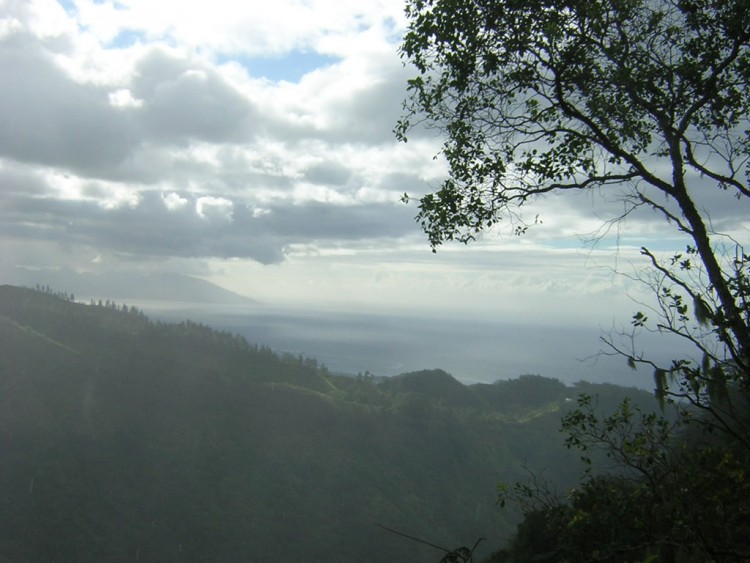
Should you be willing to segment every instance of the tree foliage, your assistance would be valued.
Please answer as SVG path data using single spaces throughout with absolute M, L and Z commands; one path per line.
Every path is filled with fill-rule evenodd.
M 417 124 L 438 129 L 445 136 L 441 153 L 449 165 L 449 176 L 436 192 L 420 197 L 418 217 L 434 249 L 449 239 L 467 242 L 505 218 L 519 234 L 529 227 L 522 212 L 526 203 L 553 192 L 596 189 L 625 203 L 623 213 L 610 219 L 617 221 L 644 207 L 653 211 L 688 238 L 687 251 L 664 257 L 644 247 L 642 251 L 651 271 L 643 280 L 654 289 L 657 305 L 633 318 L 633 329 L 668 331 L 695 344 L 701 352 L 699 361 L 681 360 L 666 366 L 653 364 L 633 347 L 605 337 L 609 351 L 627 356 L 630 365 L 651 364 L 660 395 L 676 394 L 707 408 L 711 397 L 729 385 L 750 386 L 750 293 L 748 256 L 740 242 L 713 229 L 711 210 L 733 195 L 739 207 L 750 204 L 750 140 L 748 79 L 750 75 L 750 5 L 746 0 L 408 0 L 407 13 L 410 23 L 400 53 L 416 70 L 396 133 L 405 142 Z
M 623 204 L 622 211 L 609 219 L 613 224 L 643 210 L 652 212 L 686 240 L 684 248 L 664 254 L 643 246 L 644 269 L 634 275 L 650 289 L 654 299 L 633 316 L 629 330 L 603 336 L 605 352 L 624 356 L 631 367 L 646 366 L 653 370 L 657 398 L 682 410 L 678 429 L 665 417 L 639 415 L 626 403 L 605 419 L 593 414 L 586 398 L 563 423 L 571 448 L 604 450 L 614 463 L 613 471 L 587 474 L 581 486 L 561 502 L 538 483 L 516 489 L 513 498 L 526 501 L 526 518 L 505 561 L 741 560 L 750 556 L 747 534 L 750 457 L 750 256 L 745 249 L 746 230 L 720 231 L 722 214 L 731 206 L 740 218 L 750 207 L 750 4 L 743 0 L 407 0 L 409 26 L 401 48 L 402 57 L 416 70 L 395 135 L 405 142 L 417 126 L 437 129 L 444 137 L 441 153 L 449 167 L 448 177 L 436 191 L 419 198 L 418 218 L 434 250 L 450 239 L 467 243 L 502 220 L 509 220 L 514 232 L 522 235 L 531 224 L 524 214 L 525 205 L 546 195 L 591 189 Z M 663 365 L 639 351 L 636 337 L 640 331 L 664 332 L 692 344 L 695 353 Z M 717 432 L 709 441 L 697 430 Z
M 633 561 L 730 562 L 747 560 L 750 556 L 750 482 L 747 478 L 749 463 L 747 450 L 723 438 L 707 438 L 693 430 L 685 413 L 669 418 L 642 411 L 627 400 L 611 415 L 603 416 L 595 411 L 592 397 L 583 394 L 579 399 L 579 408 L 563 417 L 563 429 L 568 435 L 565 445 L 579 450 L 587 469 L 583 482 L 561 498 L 536 480 L 518 484 L 511 490 L 501 489 L 501 502 L 512 499 L 523 505 L 526 517 L 508 548 L 496 556 L 497 561 Z

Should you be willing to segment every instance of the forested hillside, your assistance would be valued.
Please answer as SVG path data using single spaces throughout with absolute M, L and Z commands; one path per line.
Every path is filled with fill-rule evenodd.
M 85 305 L 60 294 L 2 285 L 0 295 L 0 561 L 342 561 L 439 561 L 443 553 L 384 530 L 380 525 L 453 549 L 485 537 L 484 553 L 497 548 L 514 532 L 518 517 L 513 508 L 501 510 L 496 503 L 496 484 L 520 480 L 531 469 L 559 488 L 576 483 L 581 472 L 575 454 L 565 450 L 559 428 L 562 414 L 581 390 L 614 405 L 626 394 L 625 388 L 584 384 L 572 389 L 555 380 L 532 375 L 493 384 L 465 386 L 438 369 L 383 380 L 330 373 L 313 359 L 280 355 L 244 339 L 190 322 L 168 324 L 151 321 L 136 309 L 110 303 Z M 626 390 L 638 403 L 653 405 L 648 393 Z

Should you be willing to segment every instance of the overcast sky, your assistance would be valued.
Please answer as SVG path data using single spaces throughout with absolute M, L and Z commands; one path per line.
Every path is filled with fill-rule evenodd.
M 499 229 L 471 247 L 449 245 L 433 255 L 413 219 L 416 209 L 399 201 L 404 191 L 417 196 L 438 185 L 446 169 L 436 155 L 441 139 L 425 133 L 402 145 L 392 136 L 411 71 L 403 66 L 396 51 L 405 25 L 402 0 L 277 0 L 273 2 L 237 2 L 233 0 L 0 0 L 0 267 L 9 280 L 18 269 L 68 268 L 84 272 L 182 273 L 197 276 L 263 302 L 336 307 L 353 310 L 396 310 L 494 318 L 533 325 L 604 327 L 627 322 L 636 306 L 627 298 L 636 291 L 610 269 L 627 269 L 644 242 L 665 250 L 681 244 L 649 216 L 632 221 L 602 239 L 594 249 L 584 244 L 619 207 L 595 193 L 545 199 L 527 211 L 543 221 L 521 239 Z

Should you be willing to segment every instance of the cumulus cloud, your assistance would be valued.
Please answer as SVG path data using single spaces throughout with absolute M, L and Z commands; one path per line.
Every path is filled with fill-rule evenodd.
M 184 142 L 192 139 L 216 143 L 250 141 L 251 129 L 255 119 L 253 104 L 228 84 L 213 70 L 196 62 L 177 58 L 160 49 L 153 49 L 141 58 L 135 68 L 131 87 L 133 96 L 141 101 L 139 111 L 132 113 L 135 120 L 141 127 L 142 139 Z
M 209 221 L 224 223 L 231 222 L 234 205 L 231 201 L 225 198 L 210 196 L 203 196 L 197 198 L 195 207 L 197 215 L 202 219 Z
M 113 199 L 113 186 L 100 182 L 68 186 L 69 178 L 44 173 L 25 165 L 7 165 L 0 169 L 0 183 L 6 187 L 0 194 L 0 205 L 4 220 L 0 228 L 1 236 L 11 239 L 49 240 L 55 243 L 95 248 L 102 252 L 144 257 L 166 256 L 204 258 L 248 258 L 264 263 L 277 263 L 283 260 L 286 247 L 302 241 L 326 245 L 349 241 L 392 238 L 413 230 L 407 210 L 393 203 L 372 203 L 351 201 L 342 205 L 332 205 L 314 200 L 289 204 L 282 199 L 263 206 L 253 202 L 251 190 L 245 199 L 230 195 L 200 195 L 187 190 L 164 190 L 142 187 L 133 193 L 125 191 L 118 199 Z
M 322 50 L 326 43 L 335 43 L 335 38 L 367 35 L 367 31 L 373 26 L 387 23 L 395 27 L 403 22 L 403 5 L 401 0 L 378 0 L 342 3 L 337 0 L 316 0 L 305 2 L 282 0 L 261 5 L 256 3 L 238 3 L 231 0 L 216 0 L 212 2 L 188 2 L 177 0 L 162 0 L 155 2 L 136 0 L 121 0 L 117 2 L 98 2 L 91 0 L 79 0 L 75 3 L 80 22 L 103 42 L 112 42 L 125 31 L 142 33 L 145 37 L 156 38 L 170 37 L 177 44 L 200 45 L 205 49 L 214 52 L 264 55 L 309 49 Z
M 177 211 L 183 208 L 188 204 L 188 200 L 176 193 L 172 192 L 170 193 L 162 194 L 162 199 L 166 208 L 171 211 Z
M 51 56 L 35 42 L 33 36 L 17 33 L 0 41 L 0 73 L 7 78 L 0 92 L 0 154 L 7 158 L 79 171 L 85 174 L 101 174 L 120 163 L 130 152 L 138 141 L 137 131 L 126 115 L 115 110 L 109 102 L 107 91 L 101 88 L 81 85 L 71 81 L 54 62 Z

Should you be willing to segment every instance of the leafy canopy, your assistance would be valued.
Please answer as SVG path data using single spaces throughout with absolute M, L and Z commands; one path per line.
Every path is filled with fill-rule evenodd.
M 423 120 L 442 129 L 447 136 L 443 150 L 450 166 L 451 177 L 437 194 L 422 199 L 421 214 L 434 245 L 452 238 L 469 239 L 475 230 L 492 224 L 514 204 L 522 204 L 531 197 L 554 190 L 610 185 L 633 185 L 637 179 L 676 198 L 688 171 L 671 169 L 678 163 L 706 174 L 722 186 L 749 197 L 746 166 L 734 170 L 726 150 L 729 142 L 743 165 L 748 153 L 747 127 L 750 17 L 746 1 L 697 1 L 675 2 L 632 0 L 431 1 L 410 0 L 406 12 L 412 20 L 401 51 L 420 74 L 409 82 L 407 113 L 396 129 L 403 140 L 414 121 Z M 707 156 L 719 157 L 710 169 L 705 163 Z
M 444 137 L 442 152 L 449 166 L 449 176 L 436 192 L 420 197 L 418 217 L 434 249 L 449 239 L 467 242 L 505 217 L 520 234 L 527 229 L 521 211 L 525 203 L 549 193 L 596 188 L 625 202 L 618 221 L 642 206 L 654 211 L 691 240 L 686 253 L 664 258 L 642 249 L 653 275 L 646 280 L 659 302 L 651 314 L 638 313 L 632 328 L 667 331 L 693 342 L 702 353 L 703 362 L 680 361 L 661 367 L 609 340 L 613 352 L 627 355 L 631 364 L 650 364 L 664 396 L 667 378 L 679 379 L 677 394 L 705 406 L 708 384 L 738 382 L 750 386 L 750 305 L 748 256 L 739 242 L 712 230 L 711 205 L 722 191 L 736 197 L 741 207 L 750 203 L 750 140 L 748 79 L 750 75 L 750 4 L 743 0 L 407 0 L 409 26 L 400 51 L 417 72 L 409 82 L 405 112 L 395 131 L 404 142 L 417 125 L 438 129 Z
M 747 500 L 750 451 L 750 258 L 736 232 L 727 234 L 714 229 L 729 200 L 741 218 L 750 205 L 750 2 L 746 0 L 407 0 L 408 27 L 401 54 L 416 70 L 396 135 L 405 142 L 417 124 L 443 133 L 442 153 L 449 165 L 449 176 L 436 192 L 420 197 L 418 218 L 434 250 L 447 240 L 472 241 L 481 231 L 507 218 L 519 235 L 528 228 L 522 213 L 525 203 L 555 192 L 596 189 L 625 205 L 613 223 L 641 208 L 650 209 L 688 239 L 685 251 L 664 255 L 644 247 L 641 251 L 647 267 L 635 276 L 651 290 L 655 302 L 633 316 L 630 330 L 602 338 L 610 353 L 624 355 L 631 367 L 648 366 L 654 370 L 657 397 L 677 404 L 681 421 L 635 412 L 627 402 L 607 419 L 595 414 L 587 397 L 563 421 L 568 446 L 578 449 L 590 467 L 592 450 L 603 452 L 615 467 L 606 473 L 587 473 L 580 487 L 561 501 L 536 481 L 502 493 L 521 504 L 527 517 L 510 547 L 497 561 L 745 560 L 748 556 Z M 637 351 L 635 335 L 643 330 L 669 333 L 692 344 L 697 353 L 662 366 Z M 695 426 L 721 431 L 709 441 Z M 698 417 L 686 404 L 704 411 Z

